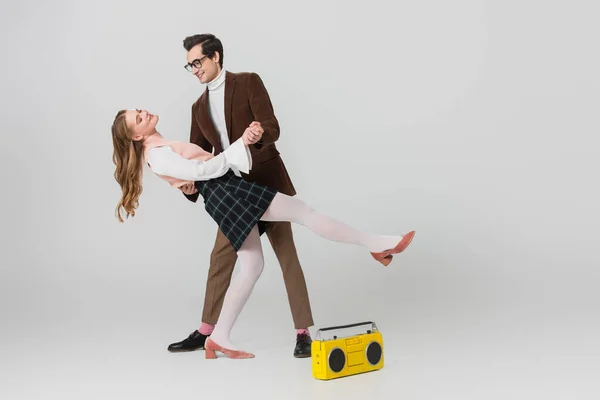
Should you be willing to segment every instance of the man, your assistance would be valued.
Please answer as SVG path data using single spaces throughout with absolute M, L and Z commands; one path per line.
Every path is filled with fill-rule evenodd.
M 292 197 L 296 192 L 275 144 L 281 134 L 269 95 L 257 73 L 232 73 L 223 69 L 223 46 L 219 39 L 210 33 L 186 37 L 183 42 L 187 60 L 186 69 L 194 74 L 206 88 L 204 92 L 192 106 L 190 141 L 217 155 L 238 139 L 248 130 L 254 139 L 250 149 L 252 157 L 252 169 L 249 175 L 243 174 L 244 178 L 273 188 Z M 294 243 L 292 230 L 290 222 L 272 222 L 268 224 L 261 223 L 261 233 L 265 231 L 281 267 L 296 331 L 296 342 L 293 355 L 298 358 L 311 357 L 311 340 L 308 328 L 313 325 L 312 314 L 305 280 Z M 218 319 L 237 259 L 237 255 L 225 236 L 218 230 L 210 260 L 201 327 L 182 341 L 171 344 L 167 349 L 172 352 L 190 351 L 204 348 L 204 344 Z M 199 196 L 192 185 L 181 189 L 190 201 L 196 202 Z

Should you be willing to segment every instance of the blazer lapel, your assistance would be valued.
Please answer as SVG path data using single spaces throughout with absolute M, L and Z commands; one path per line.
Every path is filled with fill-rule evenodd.
M 202 132 L 206 137 L 208 141 L 212 144 L 215 150 L 215 154 L 218 154 L 223 151 L 220 141 L 220 139 L 215 127 L 210 117 L 209 112 L 208 98 L 209 94 L 208 89 L 206 89 L 200 100 L 200 107 L 198 107 L 199 119 L 200 119 L 199 124 Z
M 235 85 L 235 75 L 227 70 L 226 73 L 225 87 L 224 106 L 224 111 L 227 132 L 230 144 L 232 140 L 232 110 L 233 96 Z

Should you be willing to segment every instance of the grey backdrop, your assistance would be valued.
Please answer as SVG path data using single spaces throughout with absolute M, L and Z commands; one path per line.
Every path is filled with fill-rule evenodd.
M 215 3 L 192 1 L 23 1 L 2 1 L 1 125 L 2 222 L 0 398 L 13 399 L 235 398 L 252 392 L 264 398 L 501 399 L 596 399 L 600 394 L 597 381 L 599 368 L 598 143 L 599 72 L 597 6 L 591 1 L 502 1 L 336 2 L 226 1 Z M 386 367 L 378 372 L 325 383 L 312 379 L 309 360 L 293 360 L 294 332 L 280 269 L 265 238 L 266 269 L 234 331 L 235 343 L 257 354 L 255 360 L 203 360 L 204 353 L 168 354 L 167 344 L 184 338 L 199 325 L 209 256 L 216 227 L 203 210 L 148 172 L 138 216 L 122 225 L 113 217 L 120 190 L 112 175 L 110 125 L 118 108 L 145 108 L 160 115 L 159 131 L 171 139 L 188 140 L 191 105 L 204 89 L 184 68 L 183 37 L 212 31 L 224 41 L 226 69 L 259 72 L 269 90 L 282 130 L 278 146 L 301 197 L 318 209 L 366 230 L 394 234 L 416 229 L 414 244 L 386 270 L 373 261 L 364 249 L 323 241 L 301 226 L 294 230 L 309 289 L 317 328 L 373 319 L 384 335 Z

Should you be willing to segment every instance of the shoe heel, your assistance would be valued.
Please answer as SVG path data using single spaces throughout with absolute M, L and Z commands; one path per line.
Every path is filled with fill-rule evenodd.
M 391 254 L 385 255 L 384 254 L 386 253 L 371 253 L 371 254 L 375 260 L 379 262 L 385 266 L 388 266 L 391 262 L 393 260 L 393 256 Z
M 217 358 L 215 350 L 211 349 L 205 349 L 205 359 L 215 359 Z
M 389 255 L 380 260 L 380 263 L 387 267 L 392 261 L 393 260 L 393 256 L 391 255 Z

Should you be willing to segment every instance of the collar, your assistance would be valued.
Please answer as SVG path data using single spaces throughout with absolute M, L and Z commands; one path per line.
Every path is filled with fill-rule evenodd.
M 211 91 L 215 90 L 219 88 L 225 83 L 226 77 L 226 73 L 225 69 L 222 69 L 219 75 L 212 81 L 207 84 L 208 90 Z

